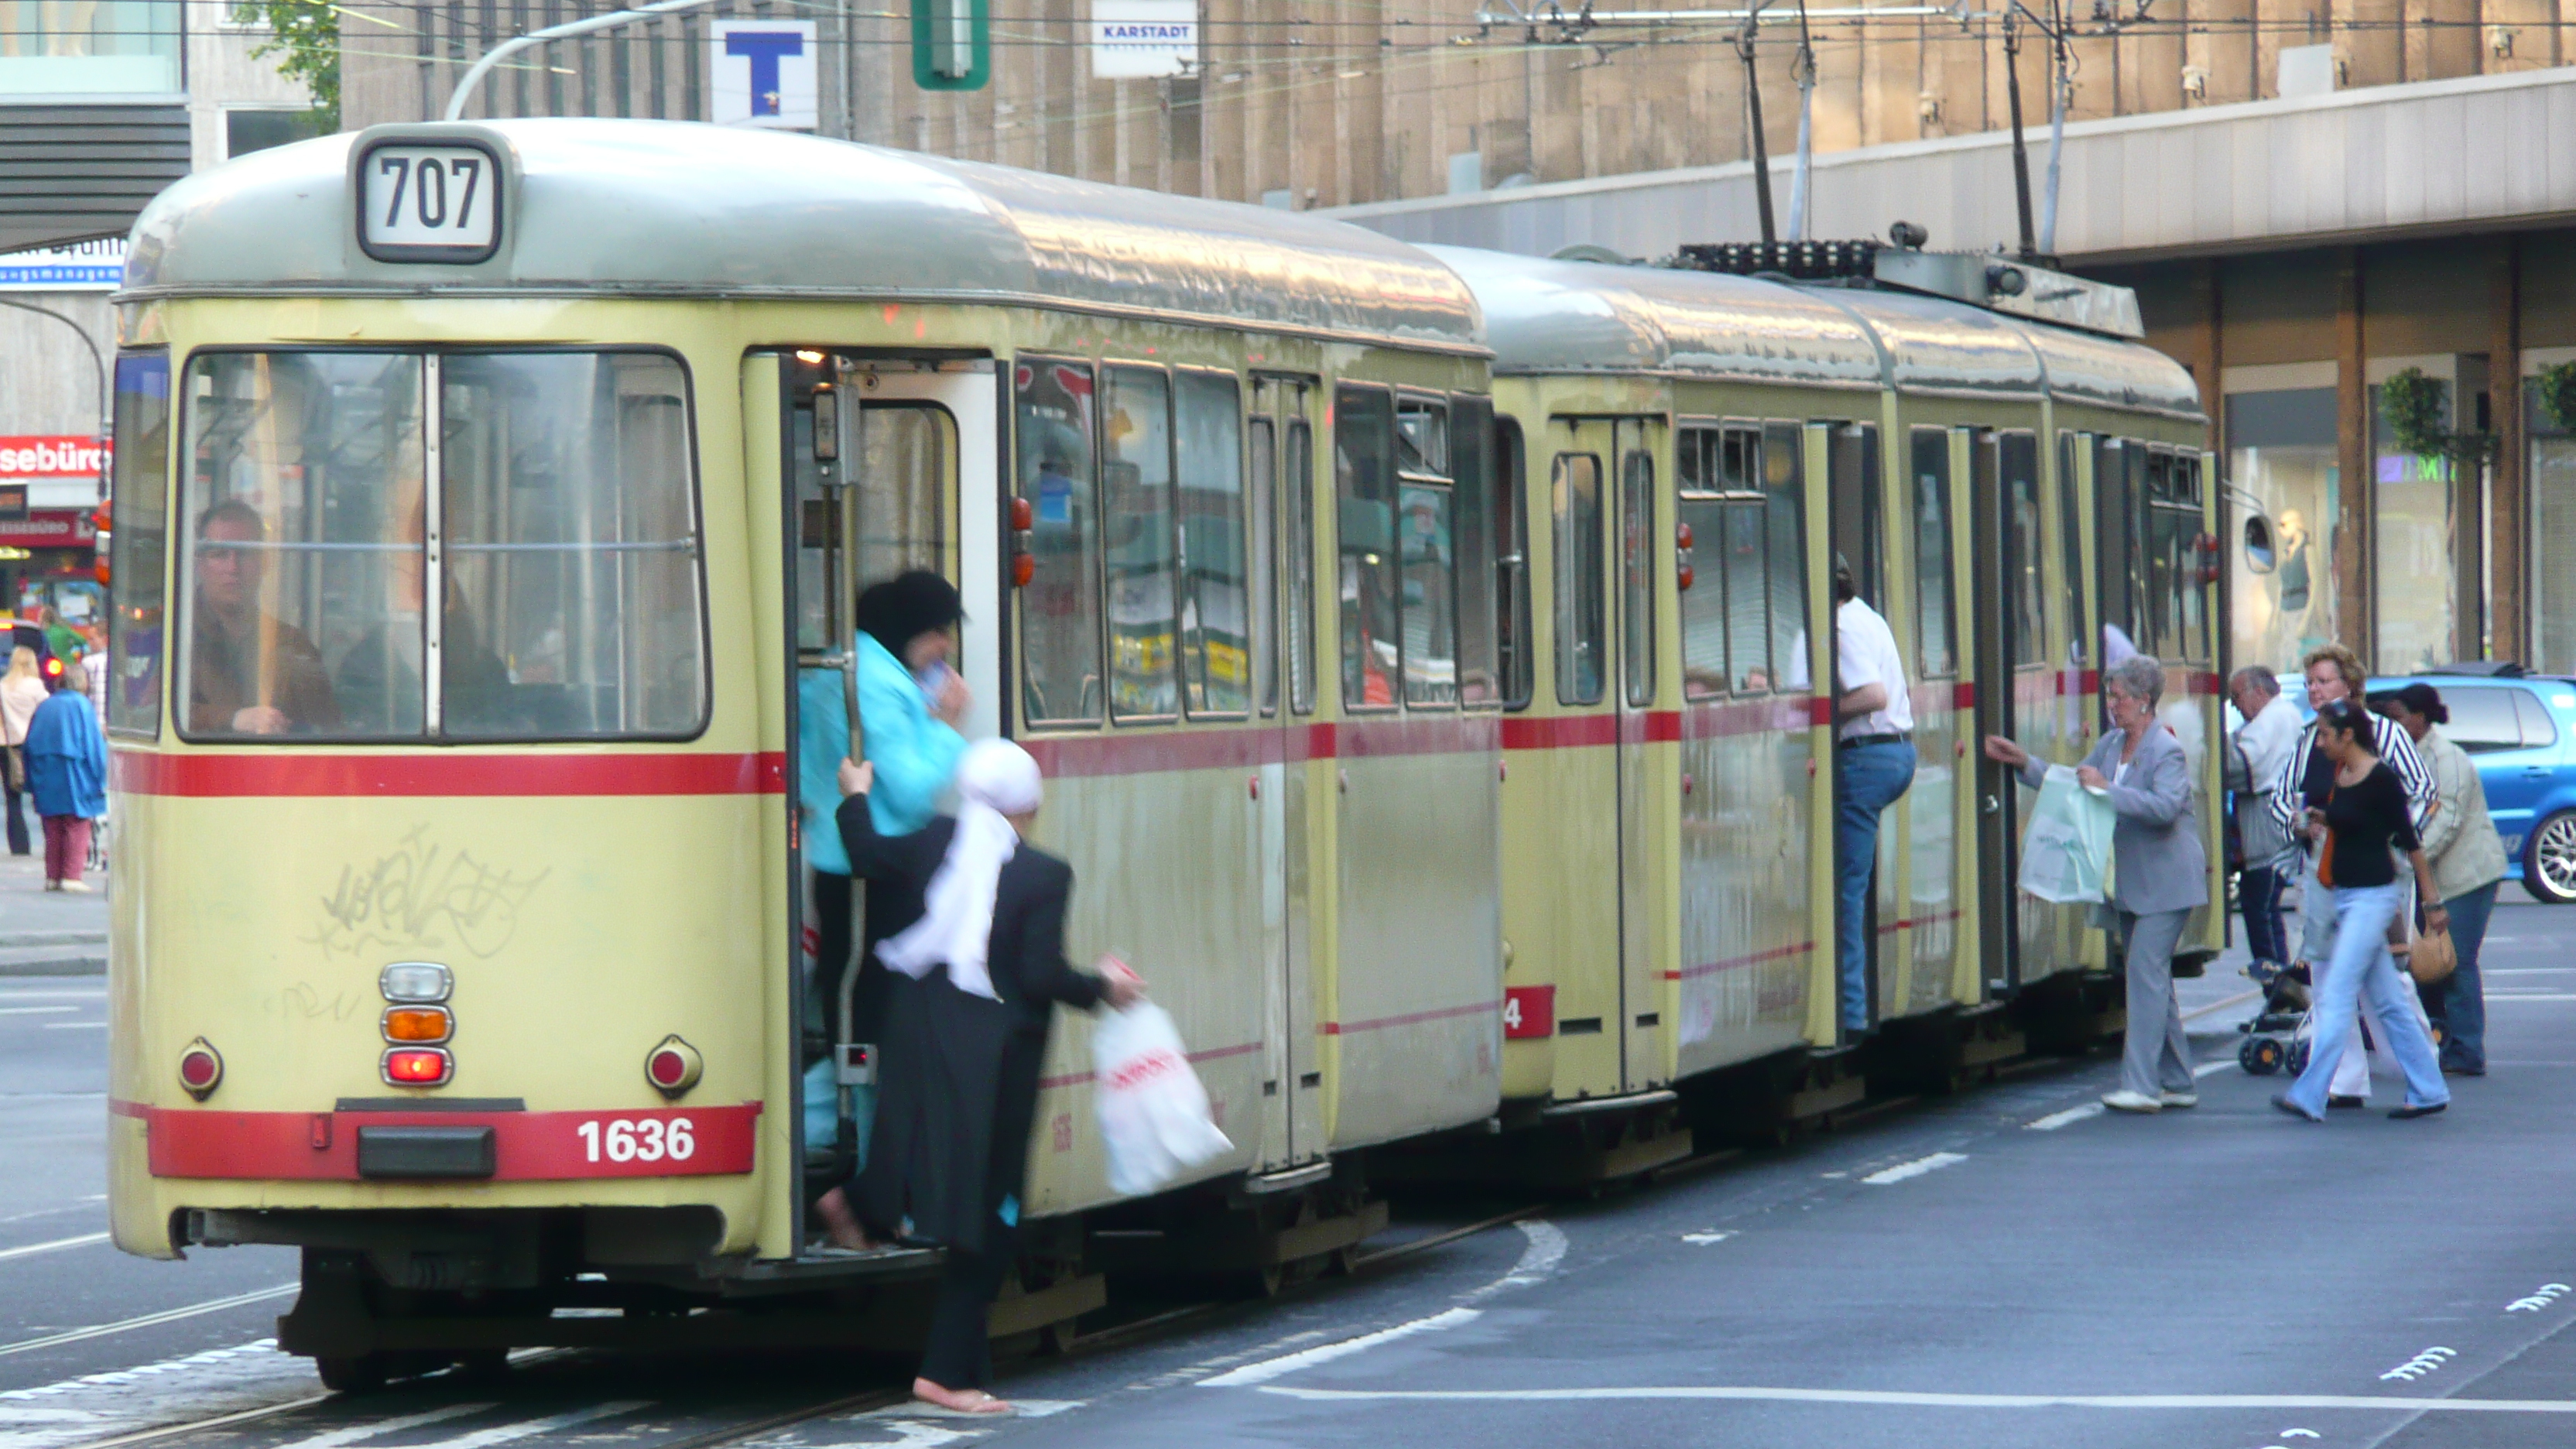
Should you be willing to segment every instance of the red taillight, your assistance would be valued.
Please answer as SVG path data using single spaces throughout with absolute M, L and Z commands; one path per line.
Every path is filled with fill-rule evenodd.
M 1025 532 L 1033 529 L 1035 522 L 1033 505 L 1028 499 L 1015 497 L 1010 500 L 1010 527 L 1015 531 Z
M 202 1101 L 219 1085 L 223 1072 L 222 1058 L 211 1046 L 200 1037 L 184 1050 L 179 1062 L 178 1073 L 181 1086 L 193 1097 Z
M 1695 570 L 1689 563 L 1678 565 L 1677 572 L 1677 587 L 1679 591 L 1690 591 L 1695 581 Z
M 446 1050 L 435 1048 L 397 1048 L 386 1051 L 383 1060 L 382 1075 L 389 1084 L 408 1086 L 441 1086 L 451 1078 L 453 1067 L 452 1058 Z
M 682 1038 L 673 1034 L 666 1037 L 649 1052 L 645 1066 L 648 1084 L 668 1098 L 676 1098 L 693 1088 L 701 1078 L 703 1066 L 699 1053 Z
M 63 661 L 58 656 L 48 656 L 44 662 L 43 671 L 47 678 L 57 680 L 61 677 L 64 667 Z
M 1677 529 L 1676 541 L 1678 549 L 1689 550 L 1695 546 L 1695 535 L 1693 527 L 1687 523 L 1681 523 Z
M 1013 587 L 1027 587 L 1033 579 L 1036 571 L 1036 562 L 1034 556 L 1028 553 L 1016 553 L 1011 560 Z

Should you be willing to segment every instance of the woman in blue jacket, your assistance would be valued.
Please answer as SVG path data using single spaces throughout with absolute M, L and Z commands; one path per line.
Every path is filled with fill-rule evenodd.
M 83 663 L 75 661 L 65 666 L 64 687 L 37 707 L 28 726 L 24 747 L 26 779 L 40 816 L 46 848 L 46 890 L 86 892 L 92 890 L 82 879 L 90 842 L 91 822 L 106 815 L 106 748 L 87 689 Z
M 963 679 L 949 666 L 963 607 L 956 589 L 934 572 L 912 571 L 862 591 L 855 608 L 857 669 L 864 756 L 875 768 L 870 804 L 873 826 L 886 837 L 912 834 L 930 823 L 966 743 L 958 728 L 972 704 Z M 851 869 L 834 816 L 841 800 L 837 769 L 851 751 L 845 685 L 838 669 L 806 669 L 799 680 L 799 793 L 803 846 L 819 921 L 815 983 L 827 1036 L 836 1019 L 843 979 L 856 946 L 862 971 L 853 996 L 853 1040 L 873 1042 L 883 996 L 883 970 L 871 964 L 874 943 L 911 925 L 923 908 L 916 894 L 872 888 L 861 940 L 853 941 Z M 807 1081 L 808 1102 L 831 1102 L 833 1089 L 828 1063 L 817 1063 Z M 855 1111 L 858 1156 L 864 1160 L 872 1114 L 864 1087 Z M 827 1114 L 809 1120 L 809 1139 Z

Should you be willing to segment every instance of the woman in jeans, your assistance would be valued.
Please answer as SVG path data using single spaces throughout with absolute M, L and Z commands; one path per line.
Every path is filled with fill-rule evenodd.
M 2105 795 L 2115 814 L 2112 898 L 2125 941 L 2127 1028 L 2121 1088 L 2101 1098 L 2113 1110 L 2140 1113 L 2195 1106 L 2198 1101 L 2186 1035 L 2171 981 L 2172 958 L 2192 912 L 2207 903 L 2206 857 L 2196 825 L 2189 765 L 2179 740 L 2154 717 L 2163 685 L 2163 666 L 2151 656 L 2132 654 L 2106 672 L 2103 689 L 2114 725 L 2087 756 L 2077 773 L 2082 786 Z M 1989 735 L 1983 745 L 1988 758 L 2016 768 L 2034 790 L 2044 782 L 2047 767 L 2010 739 Z
M 2287 1091 L 2272 1099 L 2277 1109 L 2322 1123 L 2330 1081 L 2357 1024 L 2356 1004 L 2366 999 L 2407 1082 L 2406 1102 L 2388 1114 L 2399 1121 L 2441 1113 L 2450 1101 L 2428 1032 L 2415 1012 L 2388 948 L 2387 935 L 2403 899 L 2393 852 L 2405 852 L 2424 901 L 2441 899 L 2397 775 L 2374 753 L 2372 718 L 2359 702 L 2343 698 L 2322 706 L 2316 719 L 2316 744 L 2333 768 L 2306 788 L 2304 832 L 2319 845 L 2319 880 L 2330 891 L 2335 923 L 2334 952 L 2310 1015 L 2316 1026 L 2307 1067 Z M 2426 930 L 2448 929 L 2446 909 L 2436 903 L 2426 910 Z
M 2491 821 L 2478 768 L 2469 755 L 2439 728 L 2450 716 L 2435 687 L 2418 681 L 2381 701 L 2381 710 L 2408 732 L 2435 777 L 2438 804 L 2421 829 L 2423 851 L 2432 866 L 2438 899 L 2449 914 L 2458 967 L 2445 981 L 2418 988 L 2427 1012 L 2444 1026 L 2439 1062 L 2445 1073 L 2473 1076 L 2485 1075 L 2483 997 L 2478 963 L 2481 946 L 2507 862 L 2502 842 Z

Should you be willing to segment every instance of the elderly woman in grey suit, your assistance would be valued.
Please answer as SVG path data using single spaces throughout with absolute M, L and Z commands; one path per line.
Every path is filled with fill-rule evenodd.
M 2121 661 L 2105 673 L 2105 699 L 2114 726 L 2088 754 L 2077 773 L 2087 789 L 2104 792 L 2116 815 L 2112 897 L 2126 945 L 2127 1028 L 2121 1088 L 2101 1099 L 2111 1109 L 2142 1114 L 2197 1105 L 2195 1078 L 2171 976 L 2171 960 L 2193 910 L 2207 904 L 2206 857 L 2195 818 L 2189 765 L 2179 740 L 2155 719 L 2164 679 L 2160 661 L 2140 654 Z M 2047 767 L 2010 739 L 1989 735 L 1983 744 L 1987 757 L 2017 769 L 2034 789 L 2043 782 Z

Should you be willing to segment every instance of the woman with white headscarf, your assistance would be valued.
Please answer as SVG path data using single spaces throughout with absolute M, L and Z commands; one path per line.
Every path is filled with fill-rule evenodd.
M 875 948 L 890 977 L 879 1047 L 877 1119 L 867 1163 L 855 1181 L 817 1204 L 837 1240 L 856 1247 L 909 1219 L 913 1234 L 947 1247 L 948 1266 L 913 1393 L 930 1404 L 968 1414 L 1007 1414 L 1009 1406 L 982 1389 L 990 1374 L 986 1312 L 1014 1256 L 1030 1134 L 1053 1005 L 1124 1008 L 1143 994 L 1132 973 L 1080 973 L 1063 956 L 1063 926 L 1074 875 L 1067 863 L 1024 842 L 1044 796 L 1039 768 L 1024 749 L 993 739 L 967 748 L 955 774 L 961 809 L 903 837 L 878 834 L 867 797 L 874 774 L 871 764 L 842 765 L 843 801 L 836 818 L 855 876 L 923 892 L 921 919 Z

